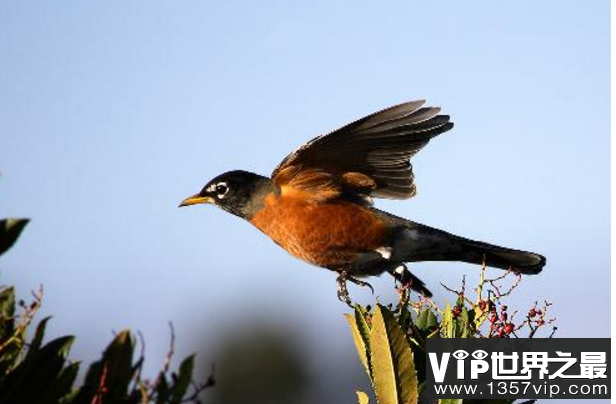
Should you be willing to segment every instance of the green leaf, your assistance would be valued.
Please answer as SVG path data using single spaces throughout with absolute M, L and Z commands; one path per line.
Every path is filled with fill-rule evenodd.
M 4 341 L 12 336 L 14 331 L 15 305 L 15 293 L 13 287 L 9 287 L 0 291 L 0 341 Z
M 365 343 L 369 349 L 370 343 L 370 328 L 366 321 L 364 312 L 360 309 L 356 307 L 355 310 L 355 318 L 357 326 L 361 336 Z
M 359 330 L 357 323 L 353 314 L 344 314 L 349 324 L 354 343 L 359 357 L 362 364 L 366 370 L 370 377 L 370 368 L 368 362 L 368 352 L 366 344 Z
M 417 385 L 417 378 L 413 361 L 413 355 L 405 335 L 391 312 L 381 305 L 377 305 L 372 319 L 371 344 L 371 358 L 373 378 L 377 401 L 381 404 L 414 404 L 418 402 Z
M 407 329 L 409 326 L 410 321 L 411 323 L 411 312 L 409 309 L 409 302 L 406 298 L 400 308 L 400 312 L 398 316 L 398 322 L 400 326 L 403 329 Z
M 191 382 L 193 373 L 195 356 L 191 355 L 182 362 L 180 366 L 178 375 L 174 385 L 171 389 L 171 398 L 169 402 L 171 404 L 177 404 L 181 403 L 184 396 Z
M 128 387 L 134 373 L 132 365 L 134 346 L 134 341 L 132 335 L 127 329 L 118 334 L 103 354 L 103 362 L 107 368 L 106 384 L 108 397 L 124 397 L 127 393 Z
M 39 322 L 36 329 L 35 334 L 30 343 L 28 349 L 28 353 L 26 358 L 30 357 L 39 350 L 42 344 L 47 323 L 52 317 L 46 317 Z
M 73 363 L 61 370 L 61 371 L 55 380 L 51 383 L 49 388 L 36 404 L 56 404 L 63 399 L 68 397 L 74 390 L 73 385 L 78 373 L 79 367 L 79 363 Z
M 365 393 L 361 391 L 357 391 L 356 393 L 358 397 L 358 403 L 361 404 L 369 404 L 369 396 Z
M 74 341 L 74 337 L 70 336 L 65 336 L 51 341 L 24 361 L 9 374 L 6 379 L 0 390 L 0 402 L 15 403 L 34 403 L 38 400 L 46 396 L 46 391 L 52 387 L 57 377 L 61 374 L 67 356 Z
M 463 403 L 463 399 L 441 399 L 437 402 L 440 404 L 461 404 Z
M 1 255 L 11 248 L 17 240 L 19 236 L 29 221 L 29 219 L 15 218 L 0 220 L 0 255 Z
M 469 326 L 470 328 L 470 323 L 467 309 L 463 308 L 460 315 L 459 319 L 460 329 L 460 333 L 459 337 L 462 338 L 468 338 L 469 336 L 470 331 Z
M 0 374 L 5 374 L 11 369 L 18 365 L 25 336 L 25 329 L 17 330 L 15 322 L 15 295 L 13 286 L 8 288 L 0 289 Z
M 444 338 L 454 338 L 454 324 L 452 310 L 451 305 L 447 302 L 445 309 L 442 320 L 441 327 L 443 334 Z
M 108 346 L 104 352 L 102 358 L 90 366 L 86 374 L 85 380 L 73 402 L 78 403 L 89 403 L 93 400 L 100 388 L 104 372 L 106 371 L 104 386 L 106 390 L 105 397 L 109 398 L 110 402 L 126 397 L 129 383 L 134 375 L 136 368 L 132 366 L 132 360 L 134 348 L 134 343 L 133 338 L 129 331 L 125 330 L 116 335 L 114 339 Z
M 360 360 L 364 366 L 369 376 L 372 377 L 371 373 L 370 358 L 370 329 L 366 321 L 361 306 L 355 305 L 354 314 L 346 314 L 345 316 L 350 326 L 352 335 Z
M 416 327 L 420 330 L 424 332 L 429 332 L 433 328 L 438 326 L 438 320 L 432 311 L 428 308 L 424 308 L 419 314 L 415 322 Z
M 157 379 L 156 390 L 156 398 L 157 396 L 156 404 L 166 404 L 168 400 L 169 394 L 169 387 L 164 373 L 160 372 Z

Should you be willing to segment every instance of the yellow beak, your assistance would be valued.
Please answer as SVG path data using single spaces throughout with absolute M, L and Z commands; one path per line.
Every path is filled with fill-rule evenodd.
M 192 205 L 201 204 L 209 204 L 214 203 L 214 202 L 213 198 L 206 196 L 204 197 L 197 194 L 184 199 L 180 204 L 179 207 L 183 207 Z

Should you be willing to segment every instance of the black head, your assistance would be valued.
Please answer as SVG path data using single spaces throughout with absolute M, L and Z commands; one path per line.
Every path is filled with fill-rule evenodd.
M 254 213 L 262 206 L 263 200 L 268 193 L 277 192 L 277 188 L 273 182 L 268 178 L 247 171 L 235 170 L 219 175 L 206 184 L 199 193 L 188 198 L 181 202 L 180 207 L 198 204 L 213 204 L 233 214 L 246 219 L 250 219 Z

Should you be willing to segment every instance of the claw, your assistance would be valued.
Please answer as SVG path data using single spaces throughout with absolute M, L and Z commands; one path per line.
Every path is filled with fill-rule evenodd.
M 372 294 L 374 294 L 374 290 L 373 286 L 369 283 L 365 281 L 359 280 L 359 279 L 347 276 L 346 279 L 347 280 L 361 287 L 368 287 L 371 291 Z
M 364 287 L 368 287 L 374 295 L 374 289 L 370 283 L 357 279 L 348 275 L 345 271 L 341 271 L 339 275 L 336 280 L 337 284 L 337 295 L 339 300 L 343 302 L 352 307 L 352 301 L 349 295 L 348 290 L 346 285 L 347 281 L 349 281 L 359 286 Z
M 347 304 L 348 306 L 353 307 L 352 302 L 349 295 L 346 284 L 347 279 L 346 272 L 342 271 L 336 280 L 337 284 L 337 296 L 340 301 Z

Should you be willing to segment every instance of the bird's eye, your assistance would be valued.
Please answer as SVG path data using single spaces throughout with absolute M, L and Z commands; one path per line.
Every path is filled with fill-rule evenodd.
M 219 198 L 223 198 L 227 193 L 229 189 L 226 183 L 218 183 L 215 188 L 215 191 L 218 197 Z

